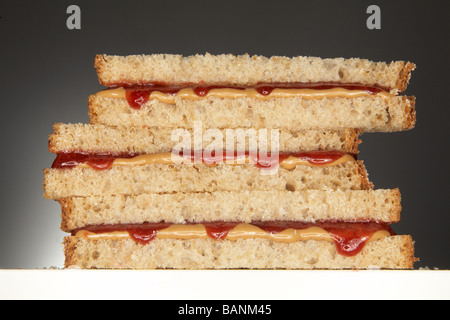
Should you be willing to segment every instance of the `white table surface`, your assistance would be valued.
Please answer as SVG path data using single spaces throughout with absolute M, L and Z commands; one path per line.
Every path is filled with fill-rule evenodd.
M 0 299 L 149 299 L 172 300 L 186 299 L 197 300 L 248 300 L 336 299 L 450 299 L 450 271 L 436 270 L 388 271 L 380 270 L 350 271 L 339 271 L 263 270 L 223 270 L 191 271 L 169 270 L 139 271 L 101 270 L 0 270 Z

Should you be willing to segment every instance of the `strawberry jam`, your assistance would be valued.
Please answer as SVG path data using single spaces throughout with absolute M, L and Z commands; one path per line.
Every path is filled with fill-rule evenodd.
M 110 169 L 115 159 L 120 158 L 131 158 L 137 155 L 134 154 L 126 153 L 107 153 L 95 154 L 79 152 L 71 152 L 67 153 L 57 153 L 56 157 L 52 165 L 52 168 L 64 169 L 68 169 L 73 168 L 79 165 L 84 163 L 88 165 L 92 168 L 98 170 L 103 170 Z

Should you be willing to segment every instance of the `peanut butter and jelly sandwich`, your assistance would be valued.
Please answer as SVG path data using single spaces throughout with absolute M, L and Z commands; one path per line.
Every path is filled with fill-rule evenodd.
M 127 56 L 97 55 L 95 65 L 100 83 L 107 88 L 89 96 L 89 124 L 55 124 L 47 146 L 56 157 L 50 168 L 44 170 L 44 197 L 58 201 L 61 207 L 61 229 L 69 234 L 64 240 L 65 266 L 87 269 L 364 269 L 376 267 L 383 269 L 410 269 L 414 267 L 414 243 L 410 235 L 397 235 L 391 226 L 400 221 L 401 195 L 398 189 L 374 189 L 358 150 L 364 132 L 389 132 L 410 130 L 416 125 L 415 98 L 403 95 L 415 67 L 413 63 L 400 61 L 388 63 L 359 59 L 300 57 L 213 55 L 185 56 L 166 54 Z

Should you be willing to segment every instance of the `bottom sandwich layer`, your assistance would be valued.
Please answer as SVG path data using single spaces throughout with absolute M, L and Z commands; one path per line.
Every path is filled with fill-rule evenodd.
M 366 244 L 361 252 L 354 256 L 349 257 L 339 254 L 333 242 L 318 240 L 310 240 L 287 243 L 278 242 L 267 239 L 239 239 L 235 241 L 204 239 L 156 239 L 145 245 L 140 244 L 131 239 L 103 239 L 91 240 L 74 236 L 68 236 L 64 241 L 66 261 L 65 268 L 76 267 L 87 269 L 365 269 L 369 268 L 394 269 L 412 269 L 415 261 L 413 240 L 410 236 L 390 236 Z

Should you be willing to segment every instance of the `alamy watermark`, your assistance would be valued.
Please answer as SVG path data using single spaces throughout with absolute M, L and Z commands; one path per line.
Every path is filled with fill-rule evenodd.
M 367 8 L 366 13 L 370 15 L 367 20 L 366 24 L 368 29 L 371 30 L 377 29 L 381 29 L 381 10 L 379 6 L 375 5 L 371 5 Z
M 66 25 L 69 30 L 80 30 L 81 28 L 81 10 L 79 6 L 75 5 L 71 5 L 67 8 L 66 13 L 71 15 L 66 19 Z
M 201 121 L 194 121 L 193 130 L 181 129 L 172 130 L 171 141 L 176 143 L 172 150 L 172 161 L 178 164 L 188 160 L 197 164 L 204 163 L 209 165 L 213 165 L 222 163 L 227 164 L 244 164 L 249 158 L 257 159 L 265 164 L 261 174 L 267 175 L 276 173 L 278 169 L 279 151 L 279 130 L 277 129 L 234 129 L 211 129 L 203 130 L 203 125 Z
M 81 30 L 81 8 L 77 5 L 71 5 L 67 7 L 66 13 L 70 15 L 66 21 L 66 25 L 69 30 Z M 381 29 L 381 8 L 377 5 L 371 5 L 367 7 L 366 13 L 371 15 L 367 18 L 366 25 L 369 30 Z

